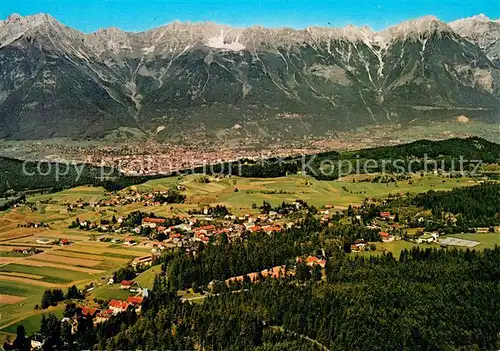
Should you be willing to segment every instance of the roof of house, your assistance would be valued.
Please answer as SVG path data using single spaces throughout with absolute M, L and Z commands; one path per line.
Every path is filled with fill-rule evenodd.
M 131 304 L 142 304 L 143 300 L 143 297 L 135 296 L 131 296 L 127 298 L 127 302 Z
M 316 257 L 314 256 L 310 256 L 308 257 L 307 257 L 306 261 L 308 264 L 312 263 L 316 263 L 320 260 Z
M 254 232 L 256 232 L 262 229 L 261 228 L 260 226 L 252 226 L 248 228 L 249 231 L 253 233 Z
M 96 308 L 84 307 L 82 309 L 82 315 L 84 316 L 91 315 L 89 316 L 93 316 L 100 310 Z
M 109 302 L 109 307 L 126 310 L 128 308 L 129 304 L 128 302 L 120 300 L 116 300 L 114 299 Z
M 389 233 L 385 232 L 379 232 L 379 235 L 382 237 L 389 237 L 390 236 Z
M 135 284 L 136 283 L 132 280 L 122 280 L 120 284 L 124 286 L 131 286 Z
M 214 225 L 207 225 L 205 226 L 198 227 L 193 230 L 197 231 L 202 230 L 207 230 L 207 231 L 216 229 Z
M 268 233 L 273 232 L 277 232 L 281 230 L 281 228 L 277 226 L 267 226 L 269 227 L 264 227 L 263 230 Z
M 143 219 L 143 222 L 150 223 L 161 223 L 165 222 L 165 219 L 161 218 L 155 218 L 147 217 Z
M 113 314 L 113 310 L 112 309 L 108 309 L 104 311 L 100 311 L 99 316 L 107 318 L 108 317 L 112 315 Z

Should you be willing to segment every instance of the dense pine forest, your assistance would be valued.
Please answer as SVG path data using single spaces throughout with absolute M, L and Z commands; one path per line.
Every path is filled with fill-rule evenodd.
M 410 206 L 415 206 L 424 210 L 430 210 L 434 217 L 434 226 L 452 226 L 456 228 L 455 232 L 467 232 L 470 228 L 479 227 L 490 227 L 500 224 L 500 184 L 492 182 L 485 183 L 468 187 L 456 188 L 449 191 L 437 191 L 431 190 L 425 193 L 410 195 L 403 198 L 395 198 L 388 200 L 386 205 L 383 208 L 397 212 L 399 208 Z M 450 222 L 451 214 L 455 218 L 454 222 Z
M 237 290 L 224 290 L 215 295 L 207 296 L 202 304 L 181 302 L 169 280 L 163 277 L 157 277 L 153 289 L 144 302 L 140 318 L 133 310 L 119 314 L 94 328 L 90 317 L 80 319 L 76 334 L 67 333 L 65 325 L 52 322 L 53 317 L 44 319 L 41 334 L 50 341 L 50 347 L 61 349 L 83 349 L 93 348 L 113 350 L 153 349 L 170 350 L 198 349 L 203 350 L 491 350 L 500 348 L 500 247 L 482 252 L 436 249 L 415 249 L 401 252 L 399 260 L 388 254 L 378 257 L 353 257 L 337 252 L 328 262 L 324 279 L 318 281 L 311 276 L 291 276 L 285 279 L 270 279 L 243 286 Z
M 151 179 L 157 178 L 160 176 L 125 176 L 118 171 L 107 168 L 102 168 L 84 164 L 67 164 L 51 162 L 26 162 L 19 160 L 10 158 L 0 157 L 0 197 L 27 192 L 34 190 L 41 192 L 54 192 L 73 187 L 83 185 L 103 186 L 106 190 L 111 191 L 119 190 L 131 185 L 143 183 Z

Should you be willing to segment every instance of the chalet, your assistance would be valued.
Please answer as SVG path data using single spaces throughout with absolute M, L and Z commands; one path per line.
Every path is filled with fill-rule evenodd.
M 318 257 L 312 256 L 310 256 L 306 258 L 306 263 L 309 267 L 313 267 L 317 265 L 318 265 L 323 268 L 326 266 L 326 260 L 317 258 Z
M 167 228 L 163 226 L 159 226 L 157 227 L 156 228 L 156 232 L 159 233 L 166 233 L 164 232 L 168 229 Z
M 53 242 L 53 240 L 51 239 L 44 238 L 40 238 L 36 240 L 37 243 L 42 244 L 48 245 L 46 244 L 52 244 Z
M 151 266 L 153 260 L 153 256 L 152 255 L 148 255 L 148 256 L 139 257 L 135 258 L 132 262 L 132 265 L 134 268 L 139 265 L 140 266 Z
M 59 241 L 59 245 L 62 246 L 66 246 L 70 245 L 70 241 L 67 239 L 62 239 Z
M 261 230 L 261 227 L 259 226 L 254 225 L 247 228 L 247 230 L 251 232 L 252 233 L 253 233 L 257 232 Z
M 142 226 L 145 227 L 155 228 L 165 222 L 165 219 L 161 218 L 155 218 L 147 217 L 142 220 Z
M 190 225 L 183 223 L 180 224 L 176 226 L 174 226 L 174 228 L 179 230 L 184 231 L 190 232 L 192 229 Z
M 110 309 L 105 310 L 98 313 L 94 319 L 94 323 L 98 324 L 106 321 L 114 314 L 114 310 L 110 308 Z
M 281 231 L 281 228 L 277 226 L 267 226 L 262 228 L 264 232 L 268 233 L 277 232 Z
M 489 227 L 479 227 L 475 229 L 476 233 L 488 233 L 489 231 Z
M 424 233 L 423 235 L 416 239 L 417 243 L 422 243 L 426 242 L 427 243 L 431 243 L 435 241 L 436 239 L 436 237 L 430 233 Z
M 127 303 L 129 303 L 131 305 L 138 306 L 142 305 L 144 298 L 139 296 L 131 296 L 127 298 Z
M 204 231 L 208 233 L 214 231 L 216 229 L 214 225 L 205 225 L 207 226 L 202 226 L 195 228 L 194 229 L 195 232 Z
M 380 212 L 380 217 L 385 219 L 389 219 L 391 216 L 390 212 Z
M 379 236 L 380 236 L 383 242 L 388 242 L 393 240 L 393 238 L 389 233 L 381 231 L 380 233 L 379 231 Z
M 120 289 L 125 289 L 127 290 L 136 285 L 137 284 L 133 281 L 127 280 L 122 280 L 120 283 Z
M 125 245 L 132 246 L 137 245 L 137 243 L 133 238 L 129 237 L 125 239 L 124 244 Z
M 354 251 L 364 251 L 367 245 L 367 244 L 364 240 L 360 239 L 358 239 L 354 241 L 354 242 L 351 246 L 351 250 Z
M 84 307 L 82 309 L 82 316 L 86 317 L 89 316 L 93 318 L 94 318 L 99 311 L 100 310 L 96 308 Z
M 128 309 L 129 305 L 129 303 L 125 301 L 112 299 L 109 303 L 109 309 L 113 311 L 113 314 L 117 314 L 117 313 L 126 311 Z

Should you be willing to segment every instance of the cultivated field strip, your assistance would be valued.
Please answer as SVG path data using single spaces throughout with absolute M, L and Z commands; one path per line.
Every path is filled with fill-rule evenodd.
M 127 255 L 133 257 L 138 257 L 146 255 L 151 251 L 146 248 L 142 250 L 135 248 L 125 248 L 127 247 L 119 248 L 113 248 L 106 244 L 102 245 L 97 245 L 94 243 L 80 243 L 77 245 L 71 246 L 71 250 L 76 252 L 78 246 L 78 251 L 87 252 L 91 252 L 94 254 L 101 254 L 110 253 L 122 255 Z
M 26 260 L 46 261 L 53 262 L 57 262 L 67 264 L 74 266 L 94 267 L 102 263 L 102 261 L 98 261 L 94 260 L 78 258 L 68 257 L 63 257 L 51 254 L 42 253 L 34 256 Z
M 83 267 L 72 266 L 67 264 L 61 264 L 52 262 L 48 262 L 32 260 L 25 259 L 16 262 L 16 264 L 35 267 L 47 267 L 58 268 L 66 270 L 91 274 L 101 274 L 105 272 L 102 270 L 94 269 Z
M 62 250 L 55 250 L 51 252 L 51 255 L 58 256 L 66 258 L 73 258 L 90 260 L 99 261 L 103 260 L 105 258 L 106 261 L 111 261 L 119 263 L 125 263 L 131 260 L 128 260 L 130 259 L 115 257 L 105 257 L 98 255 L 79 252 L 61 249 Z
M 33 285 L 41 286 L 49 288 L 57 288 L 61 286 L 60 284 L 53 283 L 41 280 L 38 280 L 21 277 L 6 275 L 0 274 L 0 280 L 7 281 L 20 282 L 28 284 Z
M 15 276 L 27 278 L 32 279 L 42 279 L 45 277 L 42 275 L 38 275 L 26 273 L 16 272 L 6 272 L 2 271 L 1 274 L 4 275 Z M 8 266 L 5 267 L 8 269 Z
M 0 294 L 0 305 L 3 304 L 13 304 L 18 303 L 24 300 L 25 298 L 25 297 L 10 295 L 4 294 Z

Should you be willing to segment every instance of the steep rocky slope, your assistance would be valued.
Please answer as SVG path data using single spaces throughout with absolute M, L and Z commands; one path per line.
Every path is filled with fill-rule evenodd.
M 312 27 L 303 30 L 230 27 L 213 23 L 174 23 L 141 33 L 127 33 L 115 28 L 102 29 L 94 33 L 85 34 L 65 26 L 47 14 L 25 17 L 13 15 L 0 23 L 0 138 L 32 139 L 58 136 L 95 137 L 122 126 L 153 130 L 162 125 L 164 137 L 189 135 L 192 131 L 233 135 L 252 135 L 286 137 L 349 129 L 370 124 L 391 124 L 447 118 L 463 113 L 491 121 L 498 119 L 500 102 L 498 57 L 494 48 L 499 42 L 488 39 L 496 33 L 480 34 L 486 27 L 453 22 L 450 26 L 431 16 L 409 21 L 377 33 L 365 27 L 324 28 Z

